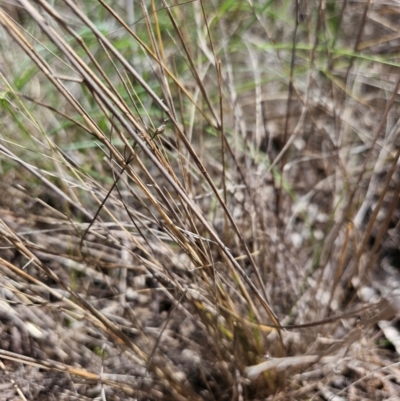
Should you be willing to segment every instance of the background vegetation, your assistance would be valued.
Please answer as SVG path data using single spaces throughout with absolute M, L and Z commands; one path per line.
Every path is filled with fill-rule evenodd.
M 0 400 L 290 400 L 398 399 L 400 393 L 399 344 L 399 168 L 399 4 L 395 1 L 263 1 L 199 0 L 178 2 L 154 1 L 0 1 L 0 160 L 1 182 L 0 211 Z

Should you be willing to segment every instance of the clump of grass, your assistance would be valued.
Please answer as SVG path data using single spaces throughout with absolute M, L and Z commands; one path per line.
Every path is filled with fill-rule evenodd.
M 17 383 L 7 391 L 24 399 L 60 398 L 208 400 L 319 399 L 354 395 L 379 399 L 399 394 L 394 355 L 377 347 L 383 336 L 399 349 L 393 334 L 396 326 L 384 323 L 399 314 L 385 281 L 400 282 L 393 265 L 381 276 L 388 252 L 397 246 L 399 181 L 398 172 L 398 57 L 390 6 L 365 3 L 194 1 L 180 4 L 88 1 L 78 5 L 71 0 L 60 3 L 20 0 L 17 7 L 0 8 L 2 46 L 0 91 L 2 131 L 0 147 L 3 197 L 1 203 L 1 295 L 0 358 L 7 361 L 5 381 Z

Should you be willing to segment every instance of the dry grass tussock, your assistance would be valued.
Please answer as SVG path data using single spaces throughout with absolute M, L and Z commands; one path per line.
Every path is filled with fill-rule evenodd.
M 400 398 L 399 333 L 400 299 L 399 116 L 399 4 L 395 1 L 259 1 L 199 0 L 177 3 L 147 1 L 72 1 L 21 0 L 0 2 L 0 172 L 0 400 L 303 400 L 392 400 Z

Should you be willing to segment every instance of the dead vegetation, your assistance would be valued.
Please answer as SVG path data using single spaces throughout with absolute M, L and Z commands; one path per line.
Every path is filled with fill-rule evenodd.
M 1 183 L 0 216 L 0 400 L 302 400 L 395 400 L 400 396 L 399 339 L 400 280 L 399 243 L 399 86 L 399 9 L 395 1 L 377 2 L 298 1 L 264 2 L 196 1 L 171 4 L 164 2 L 129 2 L 20 0 L 0 3 L 0 111 L 1 115 L 0 152 Z

